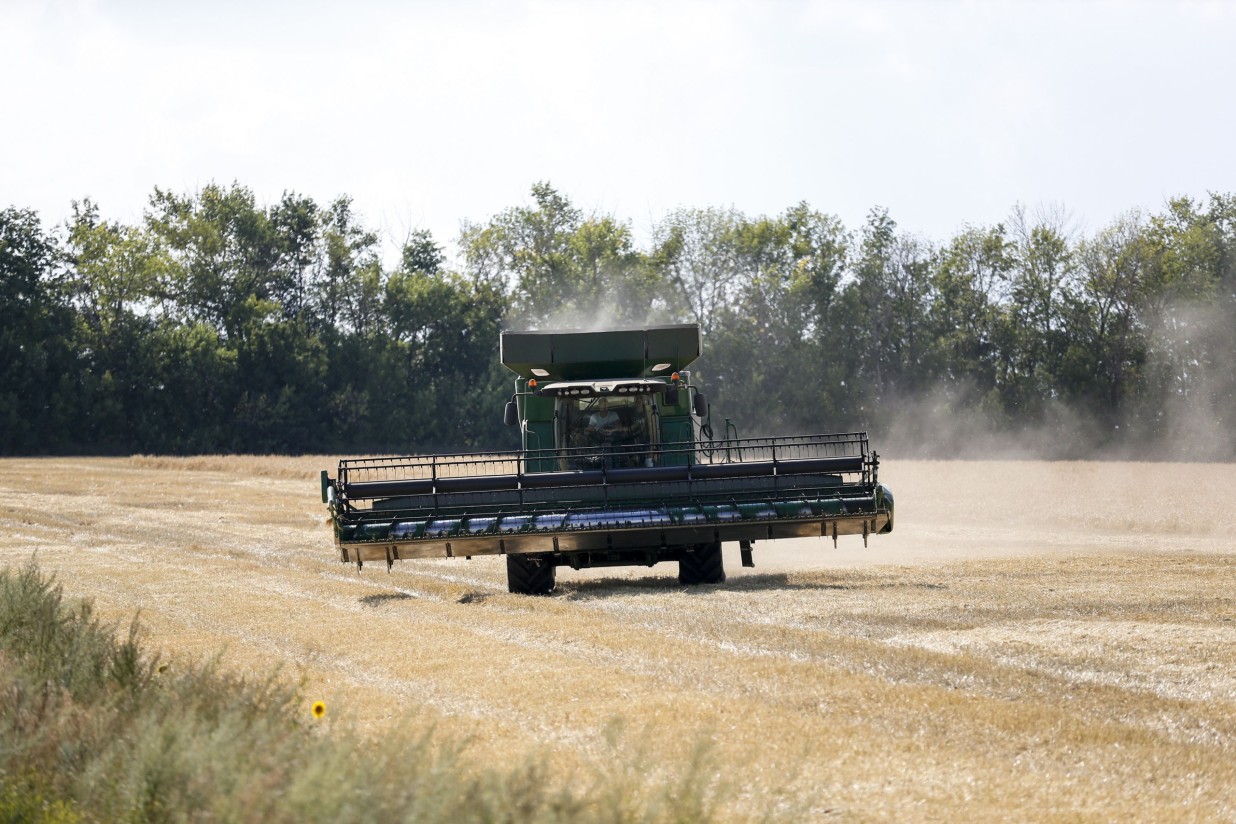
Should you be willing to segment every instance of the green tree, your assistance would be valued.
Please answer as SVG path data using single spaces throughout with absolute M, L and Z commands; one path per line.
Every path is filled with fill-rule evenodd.
M 1003 225 L 987 228 L 970 227 L 958 234 L 940 252 L 940 259 L 933 276 L 934 297 L 930 310 L 932 360 L 942 378 L 956 387 L 960 398 L 974 393 L 984 400 L 988 410 L 999 402 L 992 394 L 997 385 L 1001 350 L 1006 354 L 1011 341 L 1003 333 L 1001 304 L 1007 293 L 1014 263 L 1013 246 Z
M 96 203 L 86 200 L 80 203 L 73 203 L 73 215 L 68 224 L 68 252 L 71 263 L 69 285 L 80 314 L 92 330 L 103 339 L 109 337 L 117 327 L 132 321 L 136 316 L 155 317 L 161 309 L 160 295 L 168 267 L 166 255 L 153 236 L 139 228 L 101 221 Z
M 324 251 L 318 258 L 314 280 L 314 298 L 315 314 L 323 328 L 340 334 L 353 333 L 363 335 L 378 332 L 381 297 L 384 285 L 377 234 L 364 229 L 353 209 L 351 198 L 341 197 L 335 200 L 325 214 L 321 228 Z
M 1014 209 L 1011 221 L 1011 266 L 1007 309 L 1003 315 L 1001 393 L 1004 409 L 1018 410 L 1021 417 L 1037 421 L 1041 417 L 1046 401 L 1059 395 L 1062 364 L 1069 344 L 1066 326 L 1070 301 L 1075 301 L 1078 290 L 1075 257 L 1065 232 L 1063 215 L 1057 212 L 1032 219 L 1021 206 Z
M 1151 294 L 1151 251 L 1143 234 L 1142 216 L 1132 211 L 1080 245 L 1078 252 L 1082 273 L 1081 311 L 1074 316 L 1080 323 L 1072 329 L 1074 345 L 1088 346 L 1095 369 L 1094 377 L 1085 393 L 1094 406 L 1109 422 L 1118 422 L 1120 405 L 1139 388 L 1147 352 L 1147 328 L 1138 310 Z
M 1126 414 L 1140 438 L 1168 438 L 1177 449 L 1191 450 L 1193 455 L 1236 454 L 1236 417 L 1231 406 L 1236 397 L 1236 378 L 1230 366 L 1236 353 L 1236 294 L 1230 269 L 1233 229 L 1230 198 L 1212 195 L 1207 209 L 1187 197 L 1169 200 L 1165 212 L 1151 216 L 1141 232 L 1149 259 L 1146 293 L 1139 310 L 1148 333 L 1144 385 Z
M 430 230 L 418 230 L 410 233 L 401 250 L 401 270 L 407 272 L 420 272 L 431 275 L 438 274 L 442 269 L 446 261 L 443 249 L 434 239 Z
M 266 291 L 268 297 L 281 306 L 283 316 L 288 319 L 312 318 L 314 270 L 321 252 L 323 216 L 317 204 L 310 198 L 285 192 L 278 204 L 268 210 L 269 231 L 274 245 L 274 257 Z
M 75 429 L 81 409 L 80 386 L 76 380 L 77 328 L 63 282 L 63 256 L 55 237 L 44 231 L 36 212 L 8 207 L 0 212 L 0 453 L 41 453 L 63 448 L 75 442 Z
M 278 245 L 267 215 L 257 207 L 252 191 L 236 183 L 227 189 L 210 183 L 197 194 L 179 195 L 156 188 L 146 215 L 147 226 L 168 251 L 172 267 L 168 285 L 179 321 L 207 323 L 228 339 L 237 334 L 249 311 L 245 306 L 250 297 L 270 300 L 281 290 L 275 278 Z
M 883 208 L 872 211 L 861 233 L 859 244 L 849 265 L 851 273 L 832 308 L 827 350 L 845 366 L 842 372 L 834 371 L 829 380 L 837 385 L 839 417 L 853 426 L 869 427 L 889 418 L 903 399 L 923 384 L 930 373 L 923 361 L 929 350 L 927 330 L 932 292 L 933 250 L 924 241 L 898 232 L 896 223 Z
M 732 301 L 718 310 L 719 319 L 708 341 L 702 370 L 718 400 L 753 433 L 770 433 L 790 429 L 819 431 L 836 418 L 835 383 L 824 377 L 836 362 L 827 354 L 829 314 L 845 264 L 847 239 L 838 219 L 811 210 L 806 204 L 798 204 L 775 218 L 740 218 L 723 236 L 735 246 L 726 256 L 738 262 L 737 289 Z
M 658 276 L 660 270 L 635 249 L 629 225 L 606 215 L 586 215 L 549 184 L 542 182 L 532 188 L 533 204 L 505 210 L 485 224 L 465 224 L 460 239 L 467 278 L 476 286 L 505 296 L 509 303 L 508 322 L 530 328 L 550 326 L 570 327 L 644 322 L 665 316 L 668 298 Z
M 721 313 L 735 301 L 742 288 L 744 269 L 738 236 L 745 218 L 735 209 L 679 209 L 668 214 L 654 229 L 654 257 L 664 274 L 664 278 L 675 291 L 685 310 L 678 317 L 700 323 L 705 336 L 712 332 Z

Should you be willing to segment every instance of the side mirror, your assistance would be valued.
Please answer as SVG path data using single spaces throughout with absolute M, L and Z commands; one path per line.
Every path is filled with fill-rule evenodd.
M 676 406 L 678 403 L 678 387 L 671 386 L 664 392 L 664 405 L 669 406 Z
M 518 422 L 518 413 L 515 401 L 511 400 L 506 403 L 504 413 L 504 424 L 508 426 L 515 426 Z
M 693 404 L 694 411 L 697 417 L 705 418 L 708 412 L 708 407 L 705 396 L 701 393 L 697 392 L 694 397 Z

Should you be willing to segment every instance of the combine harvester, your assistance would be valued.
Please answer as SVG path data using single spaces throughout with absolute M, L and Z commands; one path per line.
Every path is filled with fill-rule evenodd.
M 516 374 L 515 394 L 505 407 L 505 423 L 521 427 L 521 451 L 341 460 L 335 479 L 322 471 L 322 496 L 331 514 L 342 562 L 386 561 L 388 571 L 395 560 L 505 554 L 510 592 L 541 595 L 554 590 L 556 567 L 586 568 L 678 562 L 683 585 L 723 583 L 722 542 L 739 541 L 743 566 L 752 566 L 752 541 L 796 537 L 830 537 L 891 532 L 894 496 L 877 481 L 878 456 L 870 451 L 865 433 L 741 439 L 727 418 L 724 438 L 713 438 L 709 406 L 686 369 L 702 352 L 698 324 L 590 332 L 505 332 L 500 341 L 502 364 Z

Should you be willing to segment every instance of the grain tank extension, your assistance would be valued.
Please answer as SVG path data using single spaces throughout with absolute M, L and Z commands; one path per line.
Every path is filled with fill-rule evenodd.
M 322 496 L 330 511 L 341 561 L 356 564 L 425 558 L 505 555 L 510 592 L 541 595 L 554 589 L 556 569 L 676 563 L 684 585 L 724 582 L 721 543 L 739 541 L 743 566 L 753 566 L 752 542 L 774 538 L 864 536 L 892 531 L 893 495 L 877 481 L 878 460 L 864 432 L 742 439 L 727 420 L 720 437 L 714 437 L 709 405 L 687 371 L 702 351 L 698 324 L 590 332 L 508 332 L 501 334 L 501 363 L 516 374 L 515 391 L 504 411 L 507 424 L 520 427 L 520 451 L 341 460 L 335 478 L 322 471 Z

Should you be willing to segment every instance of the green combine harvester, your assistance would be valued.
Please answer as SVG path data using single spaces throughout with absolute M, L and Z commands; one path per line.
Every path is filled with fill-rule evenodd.
M 554 590 L 556 567 L 648 566 L 676 560 L 683 585 L 723 583 L 722 542 L 739 541 L 743 566 L 752 566 L 752 541 L 780 538 L 864 536 L 893 530 L 893 495 L 877 481 L 878 461 L 864 433 L 741 439 L 727 419 L 723 438 L 713 438 L 709 406 L 687 369 L 702 353 L 698 324 L 604 331 L 508 332 L 501 334 L 501 363 L 516 374 L 514 397 L 506 404 L 505 423 L 521 428 L 521 451 L 341 460 L 335 478 L 322 471 L 322 497 L 330 511 L 341 561 L 356 564 L 427 558 L 505 555 L 510 592 L 541 595 Z

